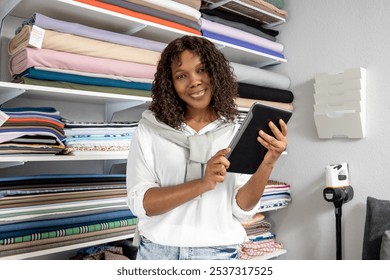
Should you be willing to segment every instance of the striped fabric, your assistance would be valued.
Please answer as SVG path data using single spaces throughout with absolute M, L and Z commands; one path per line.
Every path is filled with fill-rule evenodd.
M 120 220 L 89 225 L 70 228 L 59 229 L 57 230 L 45 232 L 37 233 L 16 237 L 7 238 L 0 240 L 0 252 L 1 250 L 1 245 L 7 245 L 25 242 L 40 240 L 51 238 L 54 238 L 66 236 L 82 234 L 90 232 L 102 231 L 110 229 L 129 226 L 137 224 L 137 218 L 133 218 Z

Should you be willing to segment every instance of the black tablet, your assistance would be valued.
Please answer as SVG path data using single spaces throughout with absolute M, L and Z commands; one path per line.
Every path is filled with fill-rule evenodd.
M 286 124 L 292 116 L 292 111 L 260 103 L 254 103 L 249 110 L 244 120 L 236 134 L 229 145 L 231 150 L 225 157 L 230 161 L 230 165 L 227 171 L 235 173 L 252 174 L 255 172 L 262 161 L 267 151 L 265 147 L 259 143 L 257 139 L 259 130 L 262 130 L 268 134 L 273 135 L 273 134 L 268 124 L 271 120 L 280 130 L 279 119 L 283 119 Z

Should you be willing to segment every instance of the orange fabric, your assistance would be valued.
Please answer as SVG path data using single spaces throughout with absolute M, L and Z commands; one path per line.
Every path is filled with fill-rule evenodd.
M 40 118 L 20 118 L 12 118 L 12 117 L 8 119 L 6 123 L 24 123 L 29 122 L 46 123 L 50 123 L 61 128 L 64 128 L 64 124 L 63 123 L 59 123 L 53 120 L 44 119 Z
M 100 2 L 96 0 L 75 0 L 75 1 L 104 9 L 119 13 L 137 18 L 170 27 L 191 33 L 198 35 L 201 35 L 201 32 L 197 30 L 187 26 L 169 21 L 145 14 L 140 13 L 120 7 L 106 3 Z

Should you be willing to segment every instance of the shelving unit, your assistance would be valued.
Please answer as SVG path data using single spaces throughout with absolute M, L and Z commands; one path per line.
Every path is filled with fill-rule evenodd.
M 82 107 L 94 106 L 98 109 L 91 118 L 95 117 L 99 120 L 107 121 L 112 119 L 115 113 L 125 110 L 150 102 L 151 98 L 145 97 L 57 88 L 11 83 L 11 78 L 8 72 L 8 55 L 5 47 L 12 35 L 13 30 L 34 13 L 38 12 L 56 19 L 72 22 L 77 22 L 93 27 L 128 34 L 147 39 L 168 43 L 174 39 L 187 33 L 183 31 L 92 6 L 71 0 L 0 0 L 0 58 L 0 105 L 11 102 L 15 105 L 20 99 L 30 101 L 34 104 L 46 104 L 50 102 L 72 104 Z M 102 170 L 101 165 L 105 165 L 107 161 L 118 161 L 125 162 L 128 153 L 106 153 L 108 154 L 82 155 L 77 156 L 69 155 L 22 155 L 0 156 L 0 173 L 2 168 L 15 167 L 29 163 L 69 163 L 74 169 L 81 168 L 84 161 L 93 161 L 97 166 L 97 170 Z M 216 40 L 212 40 L 230 61 L 258 67 L 262 67 L 287 62 L 284 59 Z M 66 245 L 4 257 L 0 257 L 0 259 L 22 259 L 38 257 L 54 254 L 122 239 L 132 238 L 134 234 L 125 234 L 114 237 L 96 240 L 73 245 Z M 257 9 L 253 10 L 271 16 L 268 12 Z M 277 24 L 283 23 L 284 19 L 277 19 Z M 240 4 L 242 1 L 232 1 Z M 275 255 L 282 254 L 283 250 Z

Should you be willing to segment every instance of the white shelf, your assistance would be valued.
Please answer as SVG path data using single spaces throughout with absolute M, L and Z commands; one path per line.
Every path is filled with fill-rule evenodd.
M 86 247 L 112 242 L 125 239 L 132 238 L 134 237 L 134 234 L 126 234 L 122 235 L 109 238 L 105 238 L 87 242 L 85 242 L 78 244 L 74 244 L 65 246 L 53 247 L 53 248 L 29 252 L 20 254 L 16 254 L 8 256 L 0 257 L 0 259 L 5 260 L 7 259 L 12 260 L 24 259 L 37 257 L 51 254 L 58 253 L 71 250 L 80 249 Z
M 194 34 L 177 29 L 125 15 L 89 5 L 69 0 L 53 0 L 49 1 L 33 0 L 26 1 L 10 0 L 7 7 L 3 10 L 12 10 L 8 15 L 23 19 L 29 18 L 35 12 L 39 12 L 48 16 L 61 20 L 82 23 L 97 28 L 105 29 L 110 31 L 128 34 L 143 38 L 167 43 L 180 36 L 188 34 L 192 35 Z M 273 56 L 216 40 L 211 40 L 217 45 L 230 61 L 258 67 L 262 67 L 286 62 L 286 59 Z
M 151 100 L 151 97 L 146 97 L 130 95 L 110 93 L 99 92 L 59 88 L 23 84 L 7 82 L 0 82 L 0 104 L 5 102 L 22 94 L 25 97 L 49 100 L 70 101 L 94 104 L 108 104 L 128 102 L 134 103 L 133 107 Z

